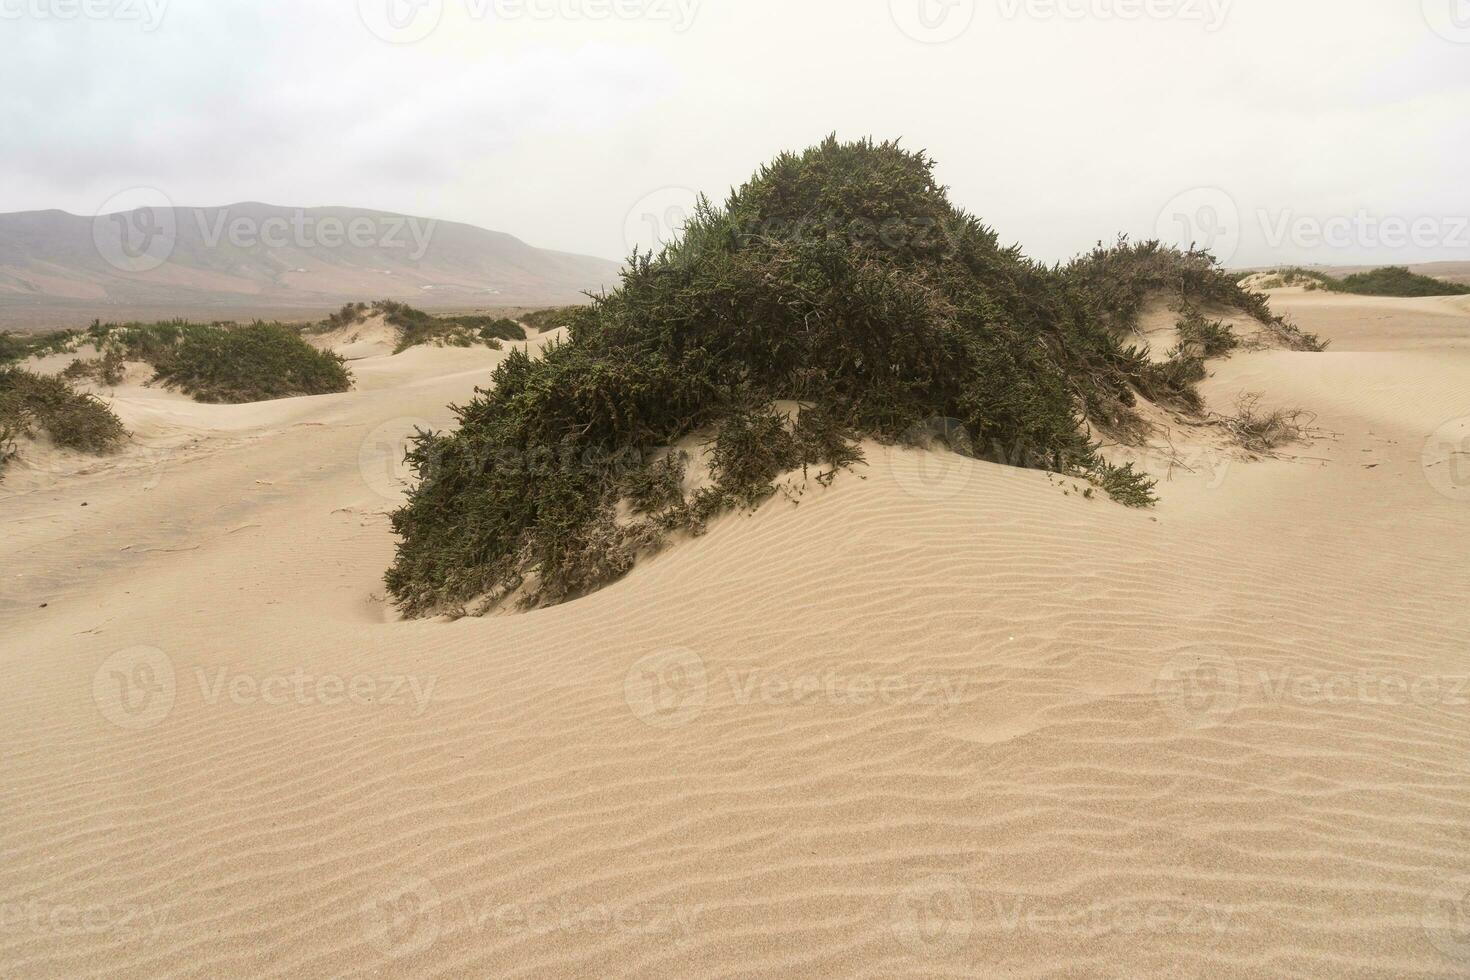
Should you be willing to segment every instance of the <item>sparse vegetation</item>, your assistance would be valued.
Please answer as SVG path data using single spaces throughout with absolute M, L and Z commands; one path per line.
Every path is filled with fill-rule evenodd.
M 105 344 L 100 357 L 88 359 L 79 358 L 72 361 L 61 373 L 61 377 L 67 380 L 91 380 L 112 388 L 122 382 L 124 370 L 124 350 L 120 344 Z
M 1299 409 L 1279 409 L 1267 411 L 1260 407 L 1261 393 L 1245 393 L 1237 400 L 1236 413 L 1232 416 L 1216 416 L 1215 421 L 1232 434 L 1241 446 L 1254 453 L 1269 455 L 1278 447 L 1301 440 L 1306 433 L 1307 426 L 1303 424 L 1303 419 L 1309 418 L 1309 414 Z
M 1391 297 L 1415 297 L 1465 295 L 1470 294 L 1470 287 L 1415 273 L 1404 267 L 1390 266 L 1337 278 L 1325 272 L 1296 267 L 1278 270 L 1271 276 L 1260 282 L 1260 289 L 1270 289 L 1299 285 L 1310 291 L 1321 289 L 1349 294 Z
M 1153 387 L 1155 366 L 1118 338 L 1151 292 L 1162 290 L 1183 302 L 1239 308 L 1271 325 L 1296 347 L 1313 343 L 1272 315 L 1261 294 L 1246 293 L 1205 254 L 1122 242 L 1057 269 L 1034 264 L 972 216 L 951 206 L 926 157 L 887 143 L 829 141 L 802 154 L 784 154 L 718 207 L 703 201 L 680 240 L 658 255 L 633 255 L 618 290 L 570 313 L 570 341 L 549 346 L 538 361 L 517 350 L 495 371 L 491 385 L 458 411 L 460 426 L 453 434 L 421 434 L 408 456 L 421 480 L 392 522 L 401 540 L 387 587 L 409 615 L 487 608 L 514 595 L 528 607 L 562 601 L 604 584 L 675 529 L 698 531 L 711 515 L 768 498 L 780 473 L 817 465 L 823 478 L 858 461 L 857 438 L 899 443 L 938 417 L 966 430 L 977 456 L 1084 477 L 1130 506 L 1152 502 L 1152 482 L 1130 467 L 1112 467 L 1098 456 L 1087 423 L 1119 432 L 1137 424 L 1134 393 Z M 705 443 L 714 483 L 685 493 L 682 464 L 667 449 L 691 434 Z M 788 399 L 804 406 L 794 421 L 774 408 Z M 1218 348 L 1224 338 L 1205 326 L 1197 340 Z M 1180 391 L 1191 389 L 1188 371 L 1167 383 Z
M 364 322 L 369 316 L 382 316 L 387 323 L 400 331 L 400 337 L 394 353 L 400 353 L 413 347 L 429 344 L 440 346 L 465 347 L 482 345 L 500 350 L 502 341 L 525 340 L 525 330 L 520 324 L 507 318 L 475 315 L 436 316 L 397 301 L 384 299 L 369 305 L 365 303 L 349 303 L 309 330 L 314 333 L 323 333 Z
M 324 333 L 354 325 L 365 321 L 370 308 L 367 303 L 361 302 L 347 303 L 339 310 L 329 314 L 322 322 L 304 327 L 302 332 L 316 334 Z
M 0 332 L 0 365 L 16 363 L 27 358 L 67 352 L 75 349 L 82 337 L 82 331 L 71 329 L 32 334 L 18 334 L 7 332 Z
M 0 369 L 0 467 L 15 455 L 15 440 L 43 428 L 57 446 L 88 453 L 107 453 L 117 448 L 127 435 L 121 422 L 108 406 L 94 395 L 76 392 L 65 380 L 12 367 Z

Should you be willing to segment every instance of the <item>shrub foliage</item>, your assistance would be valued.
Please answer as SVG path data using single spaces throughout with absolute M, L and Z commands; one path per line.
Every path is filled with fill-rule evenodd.
M 1279 288 L 1283 286 L 1302 285 L 1309 291 L 1320 289 L 1359 295 L 1397 297 L 1449 296 L 1470 294 L 1470 286 L 1415 273 L 1406 267 L 1389 266 L 1338 278 L 1322 271 L 1293 267 L 1279 270 L 1272 276 L 1261 282 L 1261 288 Z
M 312 348 L 293 328 L 279 324 L 258 322 L 239 327 L 185 325 L 178 328 L 176 340 L 143 358 L 153 364 L 157 380 L 178 388 L 200 402 L 238 403 L 348 391 L 352 379 L 340 356 Z M 160 340 L 158 331 L 134 330 L 131 339 L 145 344 Z M 130 336 L 125 330 L 121 341 L 129 343 Z
M 121 422 L 108 406 L 94 395 L 78 392 L 62 378 L 36 374 L 19 368 L 0 368 L 0 467 L 13 456 L 15 440 L 21 436 L 33 434 L 37 428 L 44 429 L 57 446 L 89 453 L 105 453 L 117 449 L 127 434 Z
M 392 521 L 401 542 L 386 584 L 409 615 L 488 607 L 514 594 L 527 606 L 564 601 L 614 579 L 672 530 L 695 529 L 723 509 L 755 503 L 772 492 L 775 476 L 814 465 L 827 475 L 860 459 L 856 441 L 915 442 L 939 420 L 964 432 L 975 456 L 1088 477 L 1124 503 L 1147 505 L 1152 482 L 1129 468 L 1110 467 L 1098 457 L 1088 424 L 1126 430 L 1136 395 L 1150 384 L 1145 352 L 1122 346 L 1118 335 L 1150 290 L 1171 289 L 1184 301 L 1230 305 L 1274 323 L 1262 297 L 1243 292 L 1207 255 L 1148 244 L 1100 248 L 1065 267 L 1040 266 L 948 200 L 926 156 L 889 143 L 827 141 L 800 154 L 783 154 L 717 207 L 703 200 L 678 241 L 657 254 L 634 254 L 618 289 L 568 313 L 570 341 L 548 346 L 539 360 L 514 351 L 459 415 L 457 432 L 420 435 L 408 457 L 421 479 Z M 685 492 L 682 460 L 667 449 L 693 433 L 705 441 L 714 485 Z

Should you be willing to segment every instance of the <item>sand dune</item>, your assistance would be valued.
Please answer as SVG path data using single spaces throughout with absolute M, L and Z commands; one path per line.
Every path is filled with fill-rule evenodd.
M 506 351 L 424 348 L 354 361 L 354 392 L 244 406 L 205 406 L 138 384 L 117 389 L 114 406 L 137 436 L 127 453 L 99 462 L 39 451 L 0 483 L 0 671 L 7 707 L 0 719 L 0 974 L 7 977 L 650 976 L 1464 976 L 1470 969 L 1470 608 L 1470 486 L 1451 440 L 1470 411 L 1470 304 L 1460 300 L 1381 300 L 1283 292 L 1273 302 L 1334 343 L 1328 354 L 1248 351 L 1216 363 L 1203 392 L 1219 408 L 1246 392 L 1316 413 L 1312 440 L 1258 461 L 1181 429 L 1172 459 L 1151 456 L 1163 501 L 1149 512 L 1086 498 L 1057 476 L 870 445 L 869 466 L 678 543 L 605 591 L 551 610 L 479 620 L 402 622 L 382 599 L 402 440 L 415 426 L 444 426 Z

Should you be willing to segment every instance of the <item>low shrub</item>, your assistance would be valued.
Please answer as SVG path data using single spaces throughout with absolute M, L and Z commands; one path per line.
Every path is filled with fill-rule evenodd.
M 351 388 L 351 376 L 339 354 L 317 350 L 304 341 L 296 330 L 281 324 L 259 322 L 239 327 L 185 325 L 180 329 L 176 343 L 154 356 L 155 379 L 183 391 L 198 401 L 213 403 L 241 403 L 297 396 L 342 392 Z
M 1191 355 L 1209 359 L 1225 356 L 1237 348 L 1240 342 L 1229 326 L 1220 320 L 1209 320 L 1195 307 L 1185 307 L 1177 323 L 1178 339 L 1178 350 L 1173 353 Z
M 18 368 L 0 368 L 0 463 L 14 456 L 16 439 L 31 434 L 38 428 L 44 429 L 57 446 L 90 453 L 105 453 L 115 450 L 127 435 L 122 423 L 107 405 L 93 395 L 78 392 L 62 378 L 41 375 Z
M 565 306 L 538 310 L 525 314 L 519 318 L 521 322 L 539 332 L 544 332 L 569 325 L 573 317 L 580 308 L 576 306 Z
M 394 353 L 400 353 L 415 346 L 434 344 L 441 346 L 471 347 L 479 343 L 499 350 L 501 341 L 525 340 L 526 334 L 520 324 L 507 318 L 475 315 L 435 316 L 396 301 L 382 300 L 373 304 L 372 311 L 385 317 L 385 321 L 402 332 Z
M 30 334 L 18 334 L 0 331 L 0 365 L 15 363 L 33 357 L 73 351 L 82 338 L 82 332 L 73 329 Z
M 1322 290 L 1359 295 L 1393 297 L 1419 297 L 1465 295 L 1470 294 L 1470 287 L 1415 273 L 1405 267 L 1389 266 L 1341 277 L 1335 277 L 1325 272 L 1296 267 L 1278 270 L 1274 276 L 1262 283 L 1262 288 L 1278 288 L 1282 286 L 1302 285 L 1308 291 Z
M 1181 251 L 1154 241 L 1132 243 L 1124 236 L 1112 248 L 1098 244 L 1093 251 L 1072 261 L 1060 271 L 1068 281 L 1091 296 L 1106 320 L 1119 334 L 1133 330 L 1146 303 L 1155 296 L 1165 295 L 1175 308 L 1221 308 L 1239 311 L 1254 318 L 1284 345 L 1295 350 L 1322 351 L 1326 345 L 1316 336 L 1305 332 L 1271 311 L 1268 298 L 1261 292 L 1243 288 L 1242 283 L 1247 277 L 1227 274 L 1212 255 L 1200 250 Z
M 113 388 L 122 382 L 124 374 L 124 351 L 120 344 L 107 344 L 103 349 L 101 357 L 89 359 L 74 359 L 61 373 L 61 377 L 67 380 L 90 380 Z
M 1232 434 L 1240 445 L 1251 452 L 1269 454 L 1278 447 L 1300 440 L 1307 433 L 1302 421 L 1309 414 L 1299 409 L 1264 410 L 1259 406 L 1262 396 L 1258 393 L 1244 393 L 1237 401 L 1236 414 L 1232 416 L 1216 416 L 1215 421 Z
M 1329 287 L 1337 291 L 1361 295 L 1397 297 L 1413 297 L 1470 295 L 1470 287 L 1414 273 L 1405 267 L 1387 267 L 1351 275 L 1331 283 Z

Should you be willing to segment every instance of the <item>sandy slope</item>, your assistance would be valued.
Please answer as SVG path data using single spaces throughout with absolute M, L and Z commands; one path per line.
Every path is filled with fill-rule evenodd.
M 723 522 L 591 598 L 535 614 L 456 622 L 398 622 L 381 599 L 397 438 L 416 424 L 442 425 L 501 353 L 449 349 L 356 361 L 357 392 L 244 407 L 197 406 L 147 388 L 122 388 L 116 403 L 140 441 L 125 457 L 67 477 L 21 468 L 1 504 L 0 976 L 56 976 L 1464 976 L 1470 969 L 1470 614 L 1470 477 L 1425 440 L 1447 420 L 1470 415 L 1470 312 L 1448 301 L 1334 301 L 1284 295 L 1277 301 L 1339 344 L 1327 355 L 1259 351 L 1221 362 L 1206 389 L 1217 407 L 1248 389 L 1318 413 L 1319 437 L 1287 459 L 1247 462 L 1186 432 L 1158 509 L 1143 513 L 1084 498 L 1048 475 L 876 447 L 862 476 Z

